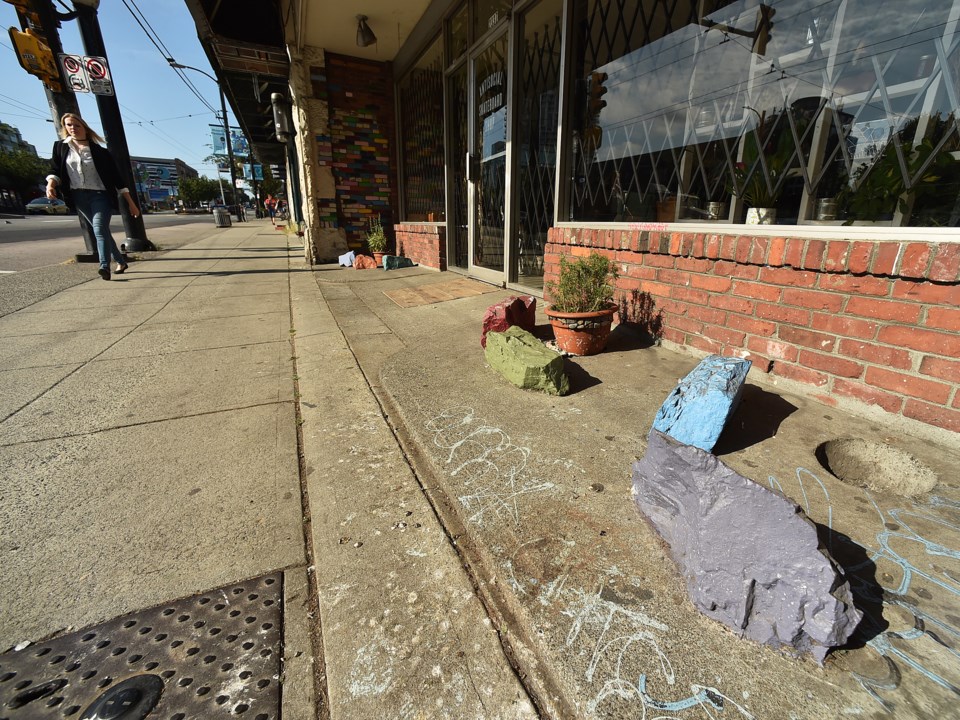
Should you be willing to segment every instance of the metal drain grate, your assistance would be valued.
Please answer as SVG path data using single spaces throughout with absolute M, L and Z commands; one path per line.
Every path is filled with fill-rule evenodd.
M 0 720 L 78 718 L 95 701 L 115 709 L 90 717 L 143 718 L 147 712 L 152 720 L 180 720 L 240 716 L 256 720 L 279 719 L 279 689 L 281 622 L 281 576 L 277 574 L 229 585 L 203 594 L 117 618 L 106 623 L 16 651 L 0 654 Z M 131 698 L 142 705 L 150 698 L 151 704 L 143 712 L 119 710 L 118 705 L 131 706 Z M 150 676 L 161 678 L 162 689 L 156 701 L 138 687 L 160 687 Z

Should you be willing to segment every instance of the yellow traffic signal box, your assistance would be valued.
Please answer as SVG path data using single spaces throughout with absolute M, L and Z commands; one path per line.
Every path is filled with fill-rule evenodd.
M 28 29 L 21 31 L 11 27 L 8 32 L 21 65 L 27 72 L 40 78 L 51 90 L 60 91 L 60 78 L 58 66 L 51 50 L 32 30 Z

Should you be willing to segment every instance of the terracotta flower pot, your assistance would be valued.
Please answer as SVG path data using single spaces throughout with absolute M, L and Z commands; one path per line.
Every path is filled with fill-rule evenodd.
M 551 323 L 558 348 L 571 354 L 581 356 L 598 354 L 605 349 L 611 329 L 613 316 L 618 307 L 611 304 L 605 309 L 590 312 L 570 313 L 556 311 L 549 307 L 544 311 Z
M 375 250 L 372 254 L 378 268 L 383 268 L 383 256 L 387 253 L 383 252 L 377 252 Z

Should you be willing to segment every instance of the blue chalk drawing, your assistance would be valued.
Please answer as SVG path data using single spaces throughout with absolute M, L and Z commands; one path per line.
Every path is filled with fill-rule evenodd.
M 696 684 L 690 685 L 690 696 L 670 702 L 656 700 L 647 693 L 647 674 L 641 674 L 635 683 L 624 677 L 624 663 L 630 653 L 645 657 L 652 657 L 659 666 L 660 677 L 669 686 L 675 686 L 676 677 L 669 658 L 660 646 L 660 634 L 669 632 L 669 627 L 641 610 L 626 607 L 602 598 L 602 587 L 593 593 L 578 589 L 564 593 L 570 601 L 563 613 L 573 619 L 565 643 L 569 649 L 584 644 L 592 648 L 585 676 L 587 682 L 592 684 L 600 670 L 602 682 L 596 694 L 587 704 L 586 708 L 591 717 L 597 715 L 605 702 L 617 698 L 628 701 L 638 701 L 642 712 L 641 718 L 647 718 L 647 709 L 666 712 L 672 715 L 657 715 L 655 720 L 681 717 L 674 713 L 683 713 L 684 718 L 701 717 L 713 718 L 728 709 L 734 714 L 729 716 L 755 720 L 754 716 L 744 707 L 714 687 Z
M 854 594 L 868 601 L 897 606 L 913 616 L 915 626 L 907 631 L 884 629 L 868 614 L 864 620 L 873 624 L 876 635 L 865 644 L 882 659 L 885 675 L 867 676 L 851 670 L 852 675 L 865 691 L 888 712 L 895 712 L 895 698 L 888 695 L 896 692 L 904 682 L 903 670 L 910 669 L 931 682 L 960 697 L 960 687 L 928 664 L 932 656 L 936 656 L 948 665 L 953 674 L 960 674 L 960 629 L 953 624 L 955 617 L 939 617 L 937 607 L 932 603 L 924 603 L 922 592 L 917 592 L 917 583 L 944 591 L 955 608 L 960 597 L 960 579 L 952 577 L 946 570 L 936 571 L 932 562 L 925 567 L 918 567 L 893 545 L 897 541 L 906 542 L 919 549 L 925 558 L 960 560 L 960 550 L 946 546 L 924 536 L 918 526 L 924 523 L 938 527 L 949 533 L 960 533 L 960 526 L 936 513 L 955 517 L 960 506 L 957 501 L 935 495 L 923 503 L 911 503 L 909 507 L 882 509 L 873 495 L 866 490 L 860 490 L 876 513 L 880 526 L 876 534 L 876 547 L 863 546 L 867 560 L 845 567 Z M 827 488 L 814 473 L 804 468 L 797 468 L 796 479 L 805 512 L 815 518 L 815 511 L 826 512 L 828 523 L 828 548 L 833 552 L 835 542 L 842 541 L 835 531 L 833 508 Z M 901 569 L 902 577 L 895 587 L 885 587 L 877 577 L 875 586 L 855 574 L 879 561 L 889 561 Z M 771 487 L 782 492 L 784 488 L 774 476 L 767 478 Z M 814 502 L 818 485 L 826 508 Z M 844 538 L 842 543 L 854 542 Z
M 694 695 L 682 700 L 671 702 L 656 701 L 646 693 L 646 675 L 641 675 L 638 682 L 638 691 L 647 707 L 668 712 L 676 712 L 707 704 L 718 710 L 722 710 L 724 705 L 722 696 L 705 688 L 701 688 Z

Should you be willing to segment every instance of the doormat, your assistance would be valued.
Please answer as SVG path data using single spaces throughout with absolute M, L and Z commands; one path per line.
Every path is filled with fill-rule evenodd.
M 454 281 L 433 284 L 415 288 L 403 288 L 383 292 L 401 308 L 406 308 L 442 302 L 450 300 L 481 295 L 497 291 L 498 287 L 466 278 L 462 278 Z

